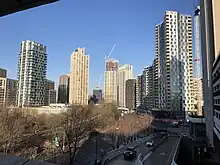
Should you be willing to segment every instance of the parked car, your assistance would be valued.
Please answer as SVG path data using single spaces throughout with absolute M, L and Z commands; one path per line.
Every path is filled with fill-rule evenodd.
M 154 141 L 147 141 L 146 145 L 148 146 L 146 147 L 153 147 L 154 145 Z
M 136 148 L 134 147 L 129 147 L 126 149 L 127 150 L 123 152 L 124 160 L 129 160 L 135 158 L 137 154 Z

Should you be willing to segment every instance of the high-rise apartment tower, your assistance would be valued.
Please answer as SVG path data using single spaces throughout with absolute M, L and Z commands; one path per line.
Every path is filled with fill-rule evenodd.
M 126 82 L 126 91 L 125 89 L 126 93 L 125 97 L 126 103 L 126 108 L 131 109 L 131 110 L 136 109 L 136 79 L 128 79 Z
M 5 104 L 6 94 L 6 90 L 7 76 L 7 70 L 0 68 L 0 107 L 4 107 L 6 106 Z
M 0 77 L 5 78 L 7 77 L 7 70 L 2 68 L 0 68 Z
M 144 68 L 143 73 L 143 104 L 145 108 L 152 108 L 154 107 L 153 92 L 153 87 L 154 89 L 153 82 L 153 66 L 148 66 Z
M 164 109 L 162 110 L 180 111 L 184 112 L 193 110 L 192 90 L 191 92 L 193 74 L 192 69 L 192 20 L 190 15 L 181 14 L 177 12 L 173 11 L 166 11 L 164 21 L 160 24 L 156 26 L 156 58 L 158 58 L 158 64 L 159 73 L 158 71 L 159 89 L 159 108 Z
M 39 43 L 33 41 L 25 40 L 27 41 L 22 41 L 19 55 L 18 66 L 18 105 L 19 107 L 30 106 L 40 106 L 44 105 L 44 99 L 45 85 L 46 77 L 47 61 L 47 57 L 46 46 L 43 45 Z
M 81 105 L 88 104 L 88 90 L 89 72 L 89 56 L 85 54 L 85 48 L 78 48 L 72 53 L 71 57 L 70 70 L 69 76 L 70 75 L 69 102 L 71 104 L 79 104 Z
M 124 107 L 126 107 L 126 101 L 125 97 L 126 93 L 126 81 L 129 79 L 133 78 L 133 66 L 129 64 L 125 64 L 120 66 L 119 67 L 119 106 Z
M 138 75 L 136 79 L 136 108 L 142 107 L 143 103 L 144 94 L 143 93 L 143 75 Z
M 7 107 L 12 107 L 10 106 L 15 107 L 17 104 L 17 85 L 18 81 L 14 79 L 11 79 L 7 78 L 6 91 L 6 95 L 5 102 L 7 103 L 5 103 Z
M 104 90 L 105 88 L 104 95 L 104 99 L 109 102 L 113 102 L 117 104 L 118 100 L 117 101 L 118 97 L 118 61 L 113 59 L 107 59 L 105 62 L 106 66 L 105 73 L 105 77 Z
M 100 102 L 102 99 L 102 90 L 98 88 L 94 89 L 93 90 L 93 97 L 94 95 L 97 100 L 97 102 Z
M 50 101 L 51 95 L 50 97 L 51 94 L 54 95 L 55 86 L 55 82 L 51 80 L 46 79 L 45 88 L 44 103 L 44 105 L 49 105 L 50 103 L 54 103 L 57 101 L 54 101 L 54 96 L 51 97 L 53 97 L 53 101 L 52 102 Z M 55 92 L 56 94 L 56 91 Z
M 59 78 L 58 94 L 58 101 L 56 102 L 61 103 L 66 103 L 66 105 L 69 101 L 69 76 L 67 75 L 61 75 Z

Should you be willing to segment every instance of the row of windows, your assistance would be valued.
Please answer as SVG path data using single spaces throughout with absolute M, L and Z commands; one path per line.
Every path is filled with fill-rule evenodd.
M 216 84 L 218 85 L 214 86 L 213 91 L 214 92 L 218 91 L 220 87 L 220 84 Z
M 213 79 L 219 78 L 218 77 L 220 74 L 220 66 L 216 71 L 213 76 Z
M 220 120 L 220 113 L 219 113 L 215 111 L 214 112 L 214 116 Z
M 220 104 L 220 99 L 214 99 L 214 104 Z

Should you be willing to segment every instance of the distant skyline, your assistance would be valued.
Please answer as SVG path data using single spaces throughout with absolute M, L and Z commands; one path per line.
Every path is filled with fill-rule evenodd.
M 30 40 L 35 41 L 47 46 L 48 59 L 47 78 L 55 81 L 57 87 L 59 75 L 70 73 L 70 57 L 72 52 L 79 47 L 85 47 L 86 54 L 90 55 L 89 94 L 92 94 L 92 89 L 96 87 L 96 83 L 100 76 L 105 70 L 104 56 L 109 53 L 114 43 L 117 44 L 111 57 L 115 59 L 119 60 L 119 64 L 132 64 L 134 69 L 134 76 L 140 74 L 145 66 L 151 65 L 155 55 L 154 33 L 155 25 L 162 21 L 166 10 L 170 10 L 192 15 L 194 10 L 192 0 L 120 0 L 113 0 L 109 1 L 97 0 L 92 1 L 84 0 L 76 0 L 72 1 L 66 0 L 61 0 L 56 3 L 31 9 L 6 16 L 0 18 L 1 35 L 0 42 L 1 56 L 0 67 L 7 69 L 9 78 L 17 78 L 17 64 L 21 41 L 26 40 Z M 104 79 L 102 79 L 100 87 L 103 89 Z

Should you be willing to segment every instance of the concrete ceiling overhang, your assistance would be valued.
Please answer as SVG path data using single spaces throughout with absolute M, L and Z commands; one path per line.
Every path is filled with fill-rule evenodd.
M 0 0 L 0 17 L 3 16 L 17 12 L 39 6 L 51 3 L 58 1 L 59 0 Z

